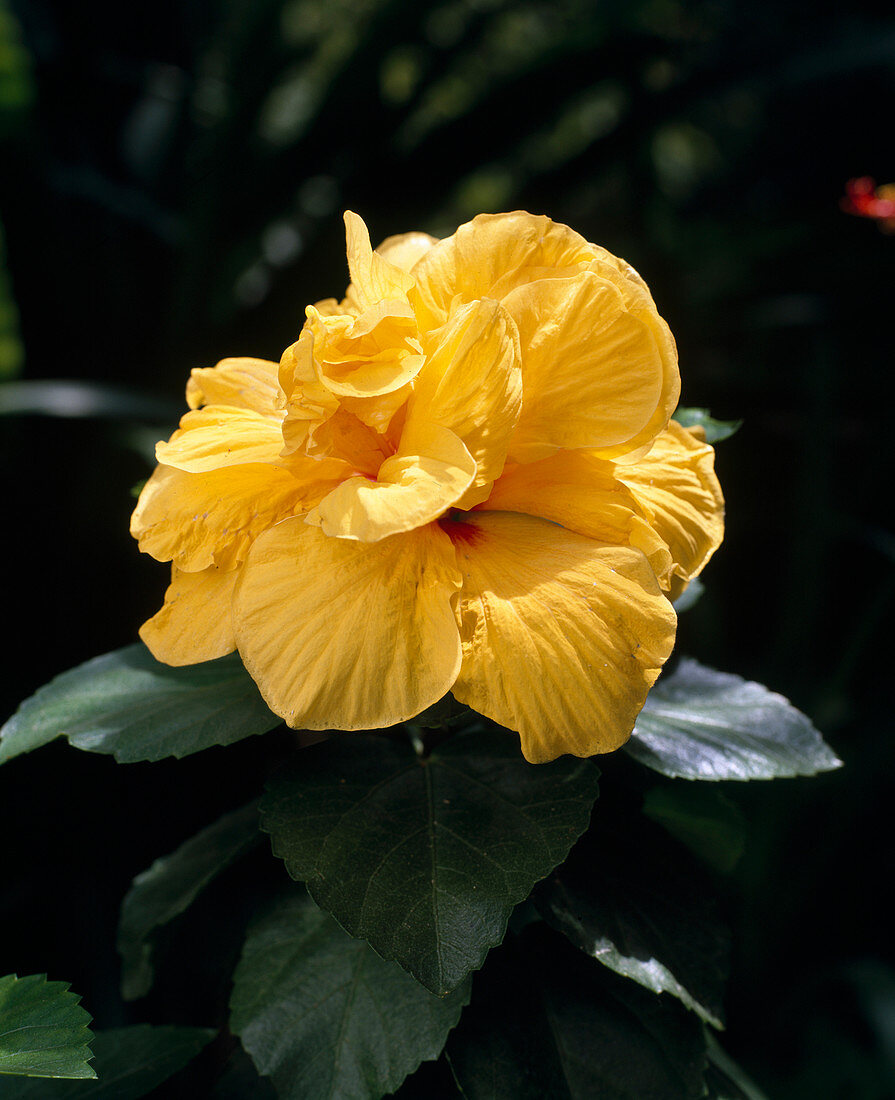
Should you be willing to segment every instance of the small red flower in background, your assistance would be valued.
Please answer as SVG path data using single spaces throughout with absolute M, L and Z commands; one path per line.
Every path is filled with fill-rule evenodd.
M 877 220 L 881 229 L 886 232 L 895 232 L 895 184 L 887 184 L 877 187 L 872 177 L 862 177 L 846 182 L 846 194 L 840 204 L 843 210 L 848 213 Z

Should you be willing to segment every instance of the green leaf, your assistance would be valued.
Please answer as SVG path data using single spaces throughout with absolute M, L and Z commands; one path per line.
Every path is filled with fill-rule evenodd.
M 258 801 L 226 815 L 179 847 L 175 852 L 154 862 L 150 868 L 136 877 L 123 902 L 118 937 L 118 950 L 122 957 L 122 995 L 127 1001 L 144 996 L 151 987 L 153 979 L 153 934 L 189 907 L 210 881 L 244 854 L 256 846 L 261 838 L 258 821 Z
M 156 761 L 168 756 L 182 757 L 216 745 L 228 745 L 244 738 L 269 731 L 280 724 L 280 719 L 269 710 L 236 654 L 194 666 L 172 667 L 157 662 L 142 644 L 135 644 L 89 661 L 57 677 L 24 702 L 0 731 L 0 764 L 64 735 L 74 747 L 93 752 L 113 754 L 118 762 Z
M 498 950 L 475 980 L 472 1002 L 448 1042 L 447 1054 L 457 1082 L 467 1100 L 694 1100 L 702 1096 L 706 1046 L 699 1020 L 671 999 L 657 996 L 591 962 L 540 926 L 525 934 L 521 952 L 508 944 Z
M 745 820 L 741 810 L 716 788 L 698 784 L 667 783 L 654 787 L 646 793 L 643 806 L 644 813 L 662 826 L 714 869 L 724 873 L 732 871 L 742 855 L 745 845 Z
M 96 1033 L 94 1040 L 96 1079 L 90 1082 L 17 1080 L 9 1086 L 3 1085 L 2 1100 L 139 1100 L 187 1065 L 214 1036 L 215 1032 L 209 1029 L 189 1027 L 138 1025 Z
M 709 1067 L 706 1074 L 707 1100 L 767 1100 L 766 1096 L 720 1046 L 712 1035 L 707 1034 Z
M 729 945 L 728 933 L 719 920 L 706 876 L 687 852 L 639 814 L 609 822 L 599 817 L 568 859 L 535 893 L 535 902 L 546 919 L 580 949 L 614 971 L 657 993 L 669 993 L 714 1027 L 722 1027 L 722 1003 Z
M 598 789 L 599 771 L 591 761 L 565 758 L 548 765 L 531 765 L 522 758 L 516 736 L 481 726 L 448 739 L 426 758 L 416 756 L 408 743 L 375 736 L 341 735 L 302 751 L 299 760 L 272 781 L 262 803 L 262 827 L 271 834 L 274 853 L 284 859 L 291 877 L 308 883 L 309 892 L 351 935 L 365 938 L 382 957 L 396 960 L 435 994 L 447 993 L 483 962 L 488 950 L 503 939 L 510 912 L 564 857 L 586 827 Z
M 365 942 L 347 937 L 330 916 L 315 906 L 302 888 L 288 893 L 250 930 L 234 978 L 231 1025 L 261 1073 L 273 1078 L 280 1100 L 337 1097 L 341 1100 L 373 1100 L 394 1090 L 422 1061 L 437 1058 L 469 997 L 468 983 L 443 999 L 428 992 L 396 964 L 380 958 Z
M 95 1077 L 94 1071 L 87 1063 L 93 1057 L 89 1045 L 93 1036 L 88 1026 L 92 1018 L 80 1005 L 80 996 L 69 991 L 68 983 L 47 980 L 45 974 L 20 977 L 8 975 L 0 978 L 0 1074 L 83 1079 Z
M 707 443 L 712 444 L 722 441 L 734 435 L 742 425 L 743 420 L 723 421 L 712 418 L 707 409 L 692 407 L 679 407 L 673 415 L 673 419 L 685 428 L 700 427 L 704 429 Z
M 641 763 L 667 776 L 706 780 L 746 780 L 811 775 L 842 766 L 808 718 L 781 696 L 756 683 L 703 666 L 691 659 L 683 658 L 673 673 L 661 677 L 650 693 L 625 750 Z

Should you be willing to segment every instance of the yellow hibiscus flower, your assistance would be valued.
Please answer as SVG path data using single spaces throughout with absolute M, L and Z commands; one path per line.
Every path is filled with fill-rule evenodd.
M 629 265 L 560 224 L 522 212 L 478 216 L 441 242 L 418 232 L 387 239 L 375 252 L 361 218 L 345 214 L 350 285 L 342 303 L 331 299 L 309 306 L 302 334 L 277 363 L 234 358 L 191 373 L 181 428 L 157 448 L 158 466 L 142 492 L 131 525 L 141 549 L 173 566 L 163 608 L 142 627 L 141 636 L 158 660 L 180 666 L 238 651 L 270 707 L 296 729 L 379 729 L 412 718 L 447 693 L 520 735 L 523 754 L 532 762 L 607 752 L 623 744 L 672 646 L 677 622 L 670 602 L 703 567 L 722 539 L 723 505 L 710 446 L 669 419 L 680 394 L 675 344 L 643 281 Z

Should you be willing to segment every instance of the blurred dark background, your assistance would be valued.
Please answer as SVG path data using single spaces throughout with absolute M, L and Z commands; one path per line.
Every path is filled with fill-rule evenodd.
M 166 588 L 166 569 L 140 557 L 127 532 L 133 487 L 149 474 L 149 446 L 175 425 L 189 368 L 244 354 L 273 358 L 298 335 L 305 303 L 342 292 L 346 282 L 341 211 L 348 206 L 366 218 L 374 240 L 417 227 L 443 236 L 477 212 L 523 208 L 563 221 L 632 262 L 646 278 L 679 343 L 685 402 L 746 423 L 716 459 L 728 502 L 728 539 L 704 575 L 708 592 L 682 622 L 680 647 L 710 664 L 767 683 L 809 713 L 847 764 L 834 775 L 727 790 L 749 820 L 748 848 L 727 890 L 735 944 L 725 1044 L 775 1100 L 828 1097 L 862 1100 L 895 1097 L 895 964 L 891 928 L 892 688 L 895 540 L 891 427 L 894 237 L 839 208 L 846 180 L 859 174 L 894 181 L 895 24 L 890 3 L 783 3 L 759 0 L 165 0 L 130 3 L 0 0 L 0 405 L 6 646 L 0 719 L 55 673 L 132 640 Z M 138 1018 L 118 1000 L 114 933 L 118 903 L 133 875 L 254 789 L 263 766 L 252 742 L 182 761 L 124 767 L 56 744 L 5 766 L 0 777 L 3 876 L 0 972 L 43 972 L 72 982 L 101 1027 Z

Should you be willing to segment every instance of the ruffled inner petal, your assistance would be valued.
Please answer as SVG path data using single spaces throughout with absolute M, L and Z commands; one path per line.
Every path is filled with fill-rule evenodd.
M 475 461 L 477 469 L 470 491 L 475 493 L 498 478 L 504 466 L 508 444 L 516 425 L 522 405 L 522 379 L 517 332 L 513 320 L 497 301 L 488 300 L 473 303 L 458 310 L 447 324 L 431 336 L 425 366 L 416 381 L 408 411 L 405 431 L 411 431 L 417 423 L 433 423 L 448 428 L 460 438 Z M 468 496 L 458 506 L 466 509 L 476 502 Z M 488 494 L 478 492 L 478 500 Z
M 429 523 L 454 505 L 472 484 L 476 471 L 476 463 L 458 436 L 448 429 L 432 424 L 426 424 L 404 434 L 400 451 L 382 463 L 374 480 L 363 477 L 350 478 L 334 489 L 308 516 L 308 522 L 319 525 L 326 535 L 366 542 L 375 542 L 399 532 L 406 532 Z

